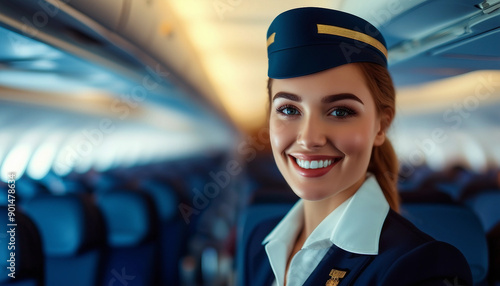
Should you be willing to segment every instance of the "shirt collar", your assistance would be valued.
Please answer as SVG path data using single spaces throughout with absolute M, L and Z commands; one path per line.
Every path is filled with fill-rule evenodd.
M 378 254 L 379 242 L 381 231 L 390 207 L 375 177 L 376 176 L 370 175 L 348 203 L 342 216 L 331 234 L 330 240 L 338 247 L 352 253 L 374 255 Z
M 329 247 L 333 244 L 342 249 L 352 253 L 372 255 L 378 254 L 379 241 L 384 221 L 390 208 L 378 183 L 375 177 L 370 174 L 358 191 L 328 215 L 309 236 L 304 244 L 303 248 Z M 303 203 L 300 199 L 282 220 L 264 240 L 263 244 L 273 241 L 278 240 L 288 245 L 292 244 L 303 223 Z

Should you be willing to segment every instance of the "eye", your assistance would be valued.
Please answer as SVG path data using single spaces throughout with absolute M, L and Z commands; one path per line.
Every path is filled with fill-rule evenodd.
M 345 118 L 355 115 L 356 113 L 355 111 L 349 108 L 345 107 L 338 107 L 331 111 L 330 115 L 335 116 L 333 117 Z
M 280 113 L 281 113 L 286 116 L 291 116 L 298 115 L 300 114 L 299 110 L 292 106 L 286 105 L 281 107 L 280 107 L 276 110 Z

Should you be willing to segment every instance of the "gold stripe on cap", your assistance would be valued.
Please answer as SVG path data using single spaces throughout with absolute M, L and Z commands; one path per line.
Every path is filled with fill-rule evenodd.
M 268 47 L 273 43 L 274 43 L 276 33 L 273 33 L 268 37 L 267 42 L 267 47 Z
M 387 59 L 387 50 L 381 42 L 374 38 L 366 34 L 356 31 L 340 27 L 328 25 L 321 24 L 317 24 L 318 32 L 320 34 L 327 34 L 344 37 L 363 42 L 370 45 L 374 47 L 384 54 Z

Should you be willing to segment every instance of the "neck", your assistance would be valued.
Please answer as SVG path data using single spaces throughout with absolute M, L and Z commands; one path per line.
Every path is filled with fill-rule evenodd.
M 318 201 L 308 201 L 304 200 L 304 224 L 302 232 L 302 236 L 306 238 L 310 235 L 313 231 L 328 215 L 349 198 L 356 193 L 356 192 L 361 186 L 365 180 L 365 176 L 364 176 L 350 187 L 332 196 L 322 200 Z

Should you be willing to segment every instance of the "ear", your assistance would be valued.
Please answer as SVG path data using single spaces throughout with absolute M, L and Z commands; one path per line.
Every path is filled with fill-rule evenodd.
M 385 142 L 386 138 L 386 131 L 391 121 L 391 116 L 385 112 L 384 111 L 379 118 L 379 130 L 378 130 L 374 140 L 373 146 L 380 146 Z
M 374 146 L 380 146 L 384 143 L 386 138 L 385 134 L 385 130 L 381 128 L 376 135 L 373 145 Z

